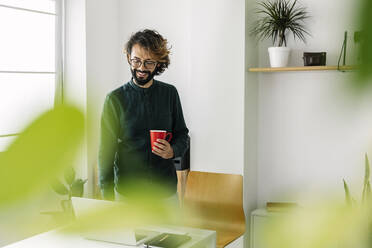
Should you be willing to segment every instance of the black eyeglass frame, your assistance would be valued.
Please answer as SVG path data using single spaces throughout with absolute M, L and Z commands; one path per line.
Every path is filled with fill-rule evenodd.
M 138 68 L 141 67 L 142 64 L 144 64 L 144 66 L 146 69 L 150 69 L 150 70 L 155 68 L 158 64 L 160 62 L 155 61 L 147 60 L 142 61 L 142 60 L 135 58 L 131 59 L 130 58 L 130 63 L 134 68 Z M 148 67 L 148 63 L 152 64 L 153 63 L 154 63 L 153 66 Z M 137 63 L 137 65 L 133 64 L 136 63 Z

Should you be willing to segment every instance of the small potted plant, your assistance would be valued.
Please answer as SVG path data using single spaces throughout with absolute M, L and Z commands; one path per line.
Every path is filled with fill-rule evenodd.
M 254 24 L 253 28 L 251 30 L 251 34 L 256 36 L 260 40 L 271 38 L 273 42 L 273 47 L 268 47 L 271 67 L 285 67 L 288 63 L 290 52 L 290 48 L 286 47 L 288 34 L 292 32 L 294 39 L 298 38 L 304 42 L 306 42 L 305 35 L 310 33 L 305 29 L 304 22 L 305 19 L 309 18 L 306 8 L 297 6 L 297 0 L 292 3 L 288 0 L 274 0 L 272 1 L 262 2 L 258 3 L 259 7 L 257 13 L 260 17 Z
M 44 214 L 51 215 L 55 219 L 56 223 L 62 223 L 70 220 L 74 218 L 73 210 L 72 208 L 71 197 L 82 197 L 84 192 L 84 185 L 88 180 L 76 179 L 76 174 L 73 168 L 69 166 L 69 168 L 65 170 L 64 176 L 65 184 L 58 180 L 56 180 L 51 184 L 52 188 L 56 193 L 60 195 L 67 196 L 67 199 L 63 199 L 60 203 L 63 211 L 57 211 L 41 212 Z

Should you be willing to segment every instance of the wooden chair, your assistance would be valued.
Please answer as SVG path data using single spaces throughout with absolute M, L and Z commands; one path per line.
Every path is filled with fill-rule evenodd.
M 178 182 L 177 185 L 177 190 L 179 201 L 181 206 L 183 205 L 183 201 L 186 189 L 186 184 L 189 171 L 189 169 L 184 169 L 186 170 L 178 170 L 176 171 L 177 175 Z
M 241 238 L 245 231 L 245 217 L 243 207 L 243 176 L 238 175 L 191 171 L 190 172 L 187 179 L 186 190 L 183 202 L 183 208 L 185 215 L 185 225 L 204 229 L 215 230 L 217 233 L 217 247 L 225 247 L 236 239 Z

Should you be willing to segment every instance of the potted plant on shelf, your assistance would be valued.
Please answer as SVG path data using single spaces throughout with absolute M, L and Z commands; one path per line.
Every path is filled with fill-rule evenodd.
M 287 38 L 289 33 L 293 34 L 294 39 L 298 38 L 304 42 L 306 42 L 305 35 L 310 33 L 305 29 L 304 22 L 305 19 L 309 18 L 306 8 L 297 6 L 297 0 L 292 3 L 288 0 L 275 0 L 273 1 L 261 2 L 257 4 L 261 7 L 257 10 L 257 14 L 260 15 L 259 19 L 255 22 L 253 27 L 251 30 L 251 34 L 255 35 L 260 40 L 271 38 L 273 42 L 273 47 L 269 47 L 268 49 L 271 67 L 285 67 L 288 63 L 290 52 L 290 48 L 287 47 Z

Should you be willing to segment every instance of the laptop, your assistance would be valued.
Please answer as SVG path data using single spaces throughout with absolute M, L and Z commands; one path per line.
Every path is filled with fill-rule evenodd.
M 104 230 L 84 232 L 82 236 L 87 239 L 107 242 L 120 244 L 134 246 L 139 246 L 147 241 L 152 239 L 161 234 L 160 232 L 144 229 L 146 228 L 136 229 L 131 230 L 127 228 L 119 228 L 121 227 L 110 230 Z M 117 202 L 101 200 L 91 199 L 85 198 L 73 197 L 71 198 L 75 217 L 78 219 L 88 212 L 102 208 L 105 208 L 117 206 L 117 204 L 123 204 Z M 97 222 L 97 227 L 99 224 Z

